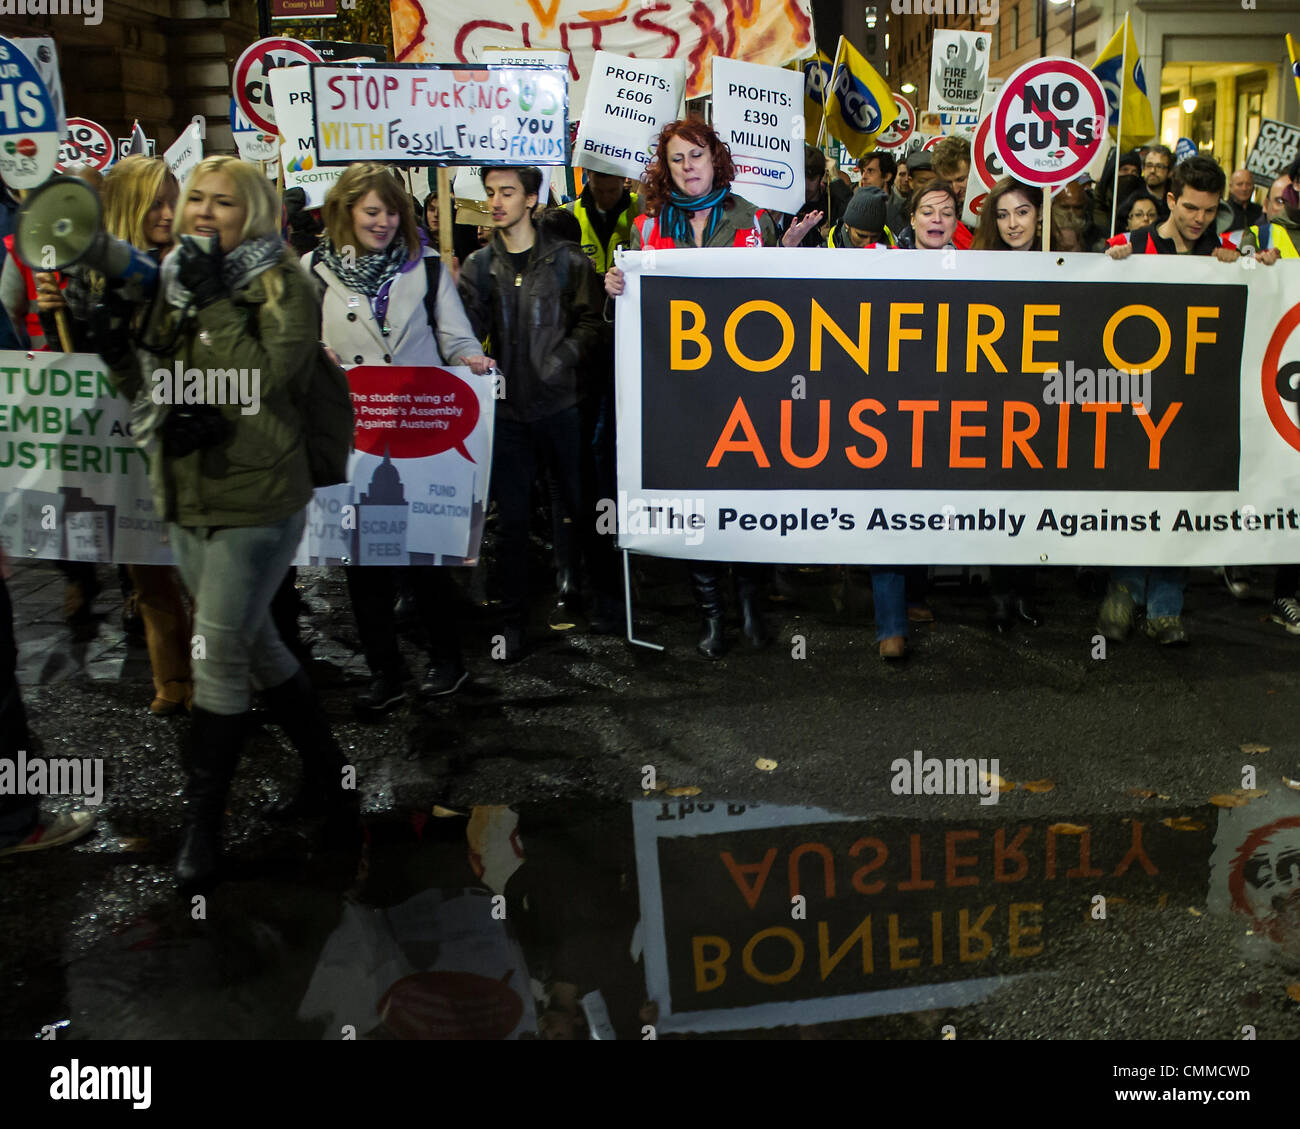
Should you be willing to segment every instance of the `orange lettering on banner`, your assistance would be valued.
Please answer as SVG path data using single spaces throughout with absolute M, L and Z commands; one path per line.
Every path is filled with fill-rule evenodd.
M 1157 369 L 1164 362 L 1170 350 L 1172 337 L 1170 327 L 1164 316 L 1150 306 L 1139 304 L 1130 304 L 1116 311 L 1108 321 L 1103 334 L 1103 351 L 1112 366 L 1132 372 Z M 1139 363 L 1126 361 L 1120 358 L 1115 350 L 1114 341 L 1116 331 L 1123 322 L 1134 316 L 1144 317 L 1156 327 L 1160 340 L 1156 352 L 1146 361 Z
M 696 302 L 673 299 L 670 303 L 670 335 L 671 351 L 670 368 L 674 371 L 692 371 L 706 366 L 711 358 L 712 345 L 703 331 L 706 319 L 702 306 Z M 684 357 L 682 347 L 684 341 L 689 341 L 699 345 L 699 351 L 695 358 L 689 360 Z M 694 320 L 688 329 L 683 324 L 683 316 L 689 312 Z
M 1107 418 L 1109 414 L 1120 411 L 1123 405 L 1115 402 L 1091 403 L 1081 405 L 1081 410 L 1095 415 L 1094 469 L 1104 469 L 1106 460 Z
M 1201 343 L 1212 344 L 1217 342 L 1217 333 L 1202 333 L 1199 329 L 1199 321 L 1203 318 L 1218 318 L 1220 314 L 1220 307 L 1191 306 L 1186 309 L 1188 318 L 1185 363 L 1185 372 L 1190 375 L 1195 371 L 1196 346 Z
M 899 400 L 898 405 L 898 410 L 913 413 L 912 440 L 912 452 L 911 467 L 920 468 L 923 464 L 923 447 L 924 413 L 931 411 L 938 412 L 939 404 L 937 400 L 918 401 L 910 400 Z
M 949 320 L 949 303 L 939 303 L 936 344 L 936 373 L 944 373 L 948 372 L 948 342 Z
M 530 6 L 545 30 L 549 30 L 554 26 L 561 0 L 554 0 L 549 8 L 544 8 L 535 0 L 528 0 Z
M 825 458 L 829 450 L 830 434 L 830 412 L 831 404 L 829 400 L 819 400 L 818 444 L 815 453 L 808 457 L 802 457 L 795 454 L 792 447 L 792 423 L 793 401 L 786 399 L 781 401 L 781 423 L 780 446 L 782 455 L 788 464 L 797 468 L 804 469 L 819 465 Z
M 821 856 L 823 864 L 824 893 L 827 898 L 834 898 L 835 892 L 834 858 L 830 850 L 824 843 L 809 843 L 799 844 L 791 853 L 788 864 L 789 885 L 791 898 L 801 893 L 801 886 L 799 876 L 799 861 L 806 853 L 815 852 Z
M 922 328 L 902 328 L 901 319 L 903 315 L 920 315 L 924 313 L 924 303 L 891 303 L 888 357 L 888 371 L 892 373 L 899 371 L 899 343 L 904 340 L 921 340 L 923 335 Z
M 911 877 L 907 882 L 898 882 L 897 889 L 901 891 L 924 890 L 932 889 L 936 886 L 934 880 L 928 880 L 920 878 L 921 866 L 921 837 L 917 834 L 909 835 L 910 843 L 910 861 Z
M 1159 872 L 1143 848 L 1142 839 L 1142 822 L 1134 819 L 1131 823 L 1132 837 L 1130 848 L 1113 873 L 1113 877 L 1122 876 L 1133 862 L 1137 861 L 1149 876 L 1154 876 Z
M 1039 316 L 1059 317 L 1060 313 L 1060 305 L 1039 305 L 1027 304 L 1023 310 L 1022 372 L 1051 372 L 1059 367 L 1052 361 L 1033 361 L 1033 352 L 1034 344 L 1039 341 L 1059 342 L 1059 332 L 1055 330 L 1038 330 L 1035 326 L 1035 319 Z
M 1031 831 L 1031 826 L 1025 825 L 1020 828 L 1009 847 L 1005 843 L 1006 830 L 999 827 L 995 833 L 994 840 L 994 881 L 998 883 L 1017 882 L 1023 880 L 1027 875 L 1029 866 L 1027 856 L 1020 848 Z M 1016 861 L 1016 871 L 1012 874 L 1007 873 L 1003 865 L 1009 858 Z
M 1139 409 L 1137 413 L 1140 422 L 1149 437 L 1149 456 L 1148 465 L 1149 469 L 1160 469 L 1160 445 L 1166 431 L 1183 406 L 1181 402 L 1173 401 L 1167 408 L 1159 424 L 1154 426 L 1150 421 L 1149 411 Z
M 953 400 L 951 407 L 951 417 L 949 463 L 951 468 L 983 468 L 987 465 L 984 456 L 962 456 L 961 451 L 961 440 L 966 437 L 983 438 L 986 434 L 985 426 L 965 425 L 961 419 L 965 411 L 987 412 L 988 401 Z
M 594 21 L 611 20 L 620 15 L 627 9 L 630 0 L 623 0 L 617 8 L 587 11 L 579 11 L 579 15 L 585 20 Z
M 1008 370 L 993 347 L 1005 332 L 1005 316 L 999 308 L 988 304 L 971 304 L 968 308 L 966 368 L 967 372 L 974 373 L 977 367 L 977 353 L 982 353 L 997 372 L 1006 374 Z M 990 318 L 994 326 L 988 333 L 981 333 L 979 327 L 980 318 Z
M 1068 467 L 1069 438 L 1069 420 L 1070 404 L 1064 402 L 1058 406 L 1058 440 L 1057 469 L 1064 469 Z
M 880 464 L 885 459 L 887 451 L 887 441 L 885 435 L 878 429 L 864 423 L 861 418 L 862 412 L 867 409 L 878 415 L 883 414 L 885 410 L 884 405 L 877 400 L 868 398 L 855 402 L 851 407 L 849 413 L 849 422 L 853 430 L 872 440 L 876 445 L 876 452 L 869 457 L 860 455 L 856 446 L 849 446 L 844 449 L 846 457 L 852 465 L 861 469 L 870 469 Z
M 1039 431 L 1040 417 L 1037 407 L 1032 403 L 1020 401 L 1005 401 L 1003 407 L 1003 439 L 1001 464 L 1004 469 L 1012 466 L 1013 448 L 1018 449 L 1028 465 L 1036 469 L 1042 469 L 1042 462 L 1027 442 Z M 1015 417 L 1018 414 L 1026 416 L 1029 421 L 1027 428 L 1019 429 L 1015 428 Z
M 856 345 L 817 301 L 812 299 L 810 325 L 810 352 L 809 367 L 811 371 L 818 372 L 822 371 L 823 334 L 827 331 L 854 361 L 865 375 L 869 372 L 870 313 L 872 305 L 868 302 L 860 303 L 858 341 Z
M 801 969 L 804 958 L 804 946 L 800 937 L 792 930 L 786 927 L 774 926 L 762 930 L 753 936 L 742 951 L 742 964 L 745 972 L 752 978 L 766 984 L 780 984 L 791 980 Z M 789 942 L 792 952 L 790 965 L 782 971 L 773 973 L 764 973 L 759 970 L 753 959 L 754 950 L 759 942 L 770 937 L 778 937 Z
M 776 303 L 764 300 L 751 300 L 740 305 L 729 316 L 724 329 L 724 340 L 728 354 L 738 366 L 752 372 L 766 372 L 776 368 L 787 359 L 794 346 L 795 334 L 793 323 L 788 313 Z M 777 319 L 783 335 L 781 347 L 767 360 L 752 359 L 741 353 L 736 338 L 736 333 L 742 320 L 752 312 L 765 312 Z
M 850 857 L 856 858 L 862 848 L 869 846 L 875 851 L 874 859 L 854 872 L 850 882 L 858 892 L 865 894 L 879 893 L 885 886 L 885 882 L 881 880 L 866 884 L 861 880 L 868 874 L 884 865 L 888 857 L 888 849 L 882 840 L 872 837 L 857 840 L 850 848 L 849 853 Z
M 948 831 L 945 835 L 945 883 L 946 887 L 975 886 L 980 883 L 977 875 L 957 876 L 957 867 L 972 867 L 978 865 L 978 858 L 971 856 L 957 856 L 956 851 L 958 841 L 965 840 L 978 839 L 979 833 L 976 829 L 963 831 Z
M 770 462 L 758 437 L 742 398 L 738 398 L 730 416 L 706 465 L 711 468 L 716 467 L 720 462 L 722 456 L 727 453 L 748 451 L 753 455 L 758 466 L 764 468 L 770 468 Z M 738 440 L 733 438 L 737 427 L 745 433 L 745 440 Z
M 721 852 L 721 859 L 750 909 L 755 908 L 778 852 L 776 847 L 769 849 L 761 863 L 737 864 L 729 851 Z M 746 877 L 753 875 L 756 879 L 752 885 L 746 882 Z

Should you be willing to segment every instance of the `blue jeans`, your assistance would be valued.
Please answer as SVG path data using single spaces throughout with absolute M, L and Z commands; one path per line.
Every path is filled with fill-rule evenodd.
M 871 574 L 874 610 L 878 642 L 894 636 L 908 637 L 908 623 L 905 591 L 906 577 L 903 568 L 873 568 Z
M 1127 588 L 1137 606 L 1145 606 L 1149 619 L 1181 616 L 1187 573 L 1186 567 L 1127 567 L 1111 569 L 1111 583 L 1120 584 Z
M 306 509 L 273 525 L 242 527 L 169 527 L 178 565 L 195 604 L 194 629 L 204 648 L 194 658 L 194 705 L 220 716 L 246 713 L 251 704 L 251 688 L 264 689 L 282 685 L 298 671 L 299 661 L 283 644 L 270 614 L 270 602 L 285 576 L 304 531 Z

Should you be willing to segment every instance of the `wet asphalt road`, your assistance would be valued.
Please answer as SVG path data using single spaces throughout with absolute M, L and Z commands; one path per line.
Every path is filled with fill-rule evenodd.
M 63 579 L 49 566 L 19 566 L 12 581 L 25 702 L 48 755 L 103 756 L 108 780 L 97 834 L 70 848 L 0 861 L 0 978 L 17 986 L 0 1035 L 21 1038 L 66 1020 L 59 1037 L 327 1037 L 352 1007 L 361 1034 L 381 1039 L 429 1032 L 364 1005 L 387 984 L 311 989 L 323 949 L 349 906 L 390 909 L 448 888 L 499 887 L 513 906 L 519 890 L 467 862 L 511 841 L 534 895 L 512 932 L 534 981 L 568 977 L 603 991 L 619 1037 L 637 1038 L 646 994 L 659 998 L 665 1027 L 708 1028 L 711 1007 L 791 1005 L 785 1012 L 755 1012 L 712 1037 L 935 1037 L 947 1023 L 963 1038 L 1235 1038 L 1249 1024 L 1261 1039 L 1296 1038 L 1300 1004 L 1286 993 L 1300 978 L 1300 848 L 1300 795 L 1283 782 L 1300 777 L 1294 706 L 1300 675 L 1300 641 L 1267 620 L 1273 570 L 1255 569 L 1251 597 L 1236 601 L 1212 572 L 1193 572 L 1185 614 L 1193 645 L 1169 651 L 1140 638 L 1093 658 L 1095 599 L 1081 594 L 1071 569 L 1039 571 L 1044 626 L 993 636 L 979 592 L 933 587 L 934 625 L 914 627 L 912 658 L 896 667 L 877 658 L 866 570 L 791 571 L 770 610 L 776 645 L 709 663 L 694 656 L 695 618 L 680 563 L 643 560 L 637 568 L 637 634 L 667 646 L 658 654 L 606 636 L 548 631 L 541 601 L 534 652 L 509 668 L 492 662 L 490 621 L 472 614 L 465 641 L 472 682 L 457 695 L 361 725 L 349 704 L 364 675 L 341 575 L 309 569 L 300 576 L 324 702 L 358 777 L 372 842 L 363 862 L 314 851 L 306 831 L 270 829 L 255 809 L 293 781 L 296 759 L 269 726 L 252 740 L 230 801 L 227 837 L 236 877 L 214 893 L 207 922 L 193 922 L 172 891 L 169 869 L 177 843 L 184 720 L 150 718 L 147 660 L 120 632 L 120 603 L 104 594 L 94 638 L 73 642 L 59 615 Z M 814 967 L 819 919 L 837 944 L 874 905 L 873 968 L 852 991 L 907 990 L 906 997 L 836 1013 L 824 998 L 849 990 L 837 979 L 774 992 L 741 970 L 739 952 L 756 930 L 786 923 L 792 826 L 809 818 L 829 845 L 840 816 L 855 833 L 832 846 L 835 895 L 812 859 L 799 871 L 808 897 L 807 967 Z M 890 763 L 919 749 L 925 757 L 997 758 L 999 776 L 1017 785 L 986 806 L 973 797 L 894 795 Z M 637 846 L 632 803 L 698 820 L 709 800 L 736 812 L 732 831 L 697 830 L 699 857 L 676 858 L 652 833 Z M 1026 888 L 1042 931 L 1011 937 L 1009 889 L 994 871 L 993 841 L 1028 826 Z M 848 844 L 871 834 L 887 845 L 886 886 L 871 906 L 850 878 L 864 860 Z M 692 937 L 725 936 L 735 950 L 725 985 L 701 991 Z M 653 930 L 634 928 L 649 902 L 667 922 L 661 943 L 673 1000 L 646 987 L 646 965 L 627 956 L 657 948 Z M 755 906 L 741 909 L 736 876 L 717 862 L 725 848 L 736 861 L 777 860 Z M 438 967 L 426 947 L 393 925 L 408 970 Z M 1265 795 L 1222 809 L 1209 799 L 1242 787 L 1248 765 Z M 1138 821 L 1155 875 L 1136 862 L 1116 873 Z M 755 967 L 784 968 L 790 956 L 770 938 L 753 949 Z M 514 838 L 482 821 L 502 804 L 520 812 Z M 914 851 L 933 889 L 905 889 Z M 962 984 L 992 978 L 985 999 L 962 1003 Z M 988 959 L 972 922 L 990 904 Z M 1090 912 L 1096 894 L 1111 899 L 1105 921 Z M 1089 829 L 1092 859 L 1079 860 L 1080 829 Z M 653 889 L 646 882 L 650 854 L 662 864 Z M 823 809 L 825 815 L 791 817 L 784 808 Z M 653 766 L 657 792 L 643 790 L 645 767 Z M 516 1031 L 537 1025 L 527 1007 Z M 429 818 L 435 804 L 458 814 Z

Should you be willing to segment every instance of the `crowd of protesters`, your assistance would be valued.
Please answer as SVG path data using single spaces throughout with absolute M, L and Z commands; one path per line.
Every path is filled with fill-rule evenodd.
M 593 520 L 599 499 L 616 497 L 613 320 L 625 279 L 614 258 L 618 248 L 747 247 L 1025 251 L 1042 250 L 1044 192 L 1007 177 L 989 190 L 974 224 L 962 222 L 971 147 L 957 136 L 900 160 L 880 149 L 862 157 L 852 178 L 806 147 L 804 204 L 792 215 L 774 215 L 734 193 L 731 153 L 708 123 L 691 117 L 666 126 L 641 184 L 594 172 L 566 207 L 544 207 L 541 171 L 530 166 L 481 169 L 487 224 L 456 224 L 451 260 L 438 255 L 439 197 L 414 200 L 394 170 L 368 162 L 348 167 L 316 213 L 297 192 L 282 199 L 257 167 L 226 156 L 205 159 L 180 186 L 161 160 L 136 155 L 118 162 L 105 177 L 81 173 L 101 195 L 107 230 L 161 264 L 155 295 L 134 301 L 94 272 L 34 273 L 15 256 L 10 234 L 0 282 L 6 347 L 82 350 L 101 354 L 121 390 L 134 398 L 151 368 L 231 366 L 260 370 L 263 411 L 245 416 L 238 405 L 155 406 L 133 417 L 134 439 L 147 449 L 156 511 L 169 528 L 178 568 L 136 565 L 122 570 L 129 618 L 138 616 L 153 668 L 155 714 L 190 711 L 192 736 L 178 877 L 184 889 L 203 887 L 219 872 L 222 817 L 256 691 L 303 759 L 299 789 L 266 812 L 272 819 L 324 818 L 327 835 L 345 839 L 356 831 L 356 799 L 338 784 L 344 759 L 315 696 L 299 632 L 293 559 L 314 482 L 304 435 L 323 409 L 306 394 L 317 365 L 463 365 L 476 374 L 504 373 L 505 395 L 497 402 L 491 478 L 499 626 L 492 658 L 509 663 L 526 655 L 531 614 L 530 539 L 537 495 L 550 499 L 557 607 L 598 634 L 623 631 L 626 615 L 614 544 Z M 1200 254 L 1231 262 L 1246 252 L 1264 264 L 1298 256 L 1300 161 L 1255 203 L 1250 175 L 1196 155 L 1175 166 L 1166 146 L 1119 154 L 1098 183 L 1076 180 L 1054 195 L 1047 225 L 1051 250 L 1104 253 L 1118 262 L 1134 254 Z M 421 627 L 428 654 L 421 695 L 455 694 L 468 678 L 456 618 L 458 587 L 446 568 L 346 568 L 346 581 L 370 679 L 354 703 L 362 718 L 379 718 L 407 700 L 409 675 L 397 640 L 403 607 Z M 733 583 L 743 638 L 754 649 L 772 641 L 764 613 L 770 565 L 691 562 L 687 569 L 702 627 L 697 651 L 710 660 L 728 652 L 728 595 Z M 1187 642 L 1181 615 L 1186 568 L 1113 569 L 1098 614 L 1101 633 L 1120 641 L 1139 626 L 1160 645 Z M 909 624 L 928 621 L 925 567 L 876 566 L 871 571 L 879 655 L 890 662 L 906 657 Z M 70 842 L 89 828 L 83 813 L 43 823 L 32 799 L 0 796 L 0 855 Z M 1041 624 L 1031 565 L 990 569 L 990 626 L 1000 632 Z M 6 593 L 1 610 L 3 756 L 28 742 L 16 677 L 12 621 Z M 66 617 L 83 621 L 100 587 L 93 565 L 66 563 Z M 1298 566 L 1278 568 L 1272 619 L 1299 635 Z M 189 661 L 192 633 L 207 643 L 203 661 Z M 12 229 L 14 199 L 6 194 L 1 211 Z

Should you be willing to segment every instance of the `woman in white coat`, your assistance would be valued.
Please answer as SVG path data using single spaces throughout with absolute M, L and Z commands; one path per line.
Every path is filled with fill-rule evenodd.
M 302 259 L 322 294 L 322 340 L 344 367 L 359 365 L 447 366 L 466 365 L 481 376 L 494 367 L 472 330 L 451 275 L 422 237 L 408 193 L 387 166 L 366 162 L 351 165 L 329 191 L 322 210 L 326 233 L 319 246 Z M 419 566 L 406 568 L 348 566 L 345 574 L 372 683 L 356 703 L 363 716 L 378 716 L 402 702 L 407 672 L 399 650 L 394 610 L 397 574 L 404 570 L 428 644 L 429 666 L 420 689 L 430 696 L 455 692 L 466 678 L 456 623 L 457 589 L 444 568 Z

